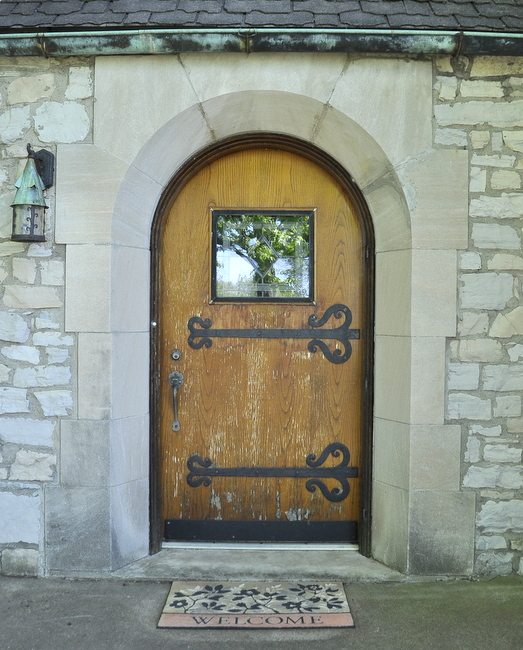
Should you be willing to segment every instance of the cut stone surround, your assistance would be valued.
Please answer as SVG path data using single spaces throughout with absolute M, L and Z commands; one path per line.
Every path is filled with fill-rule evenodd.
M 436 190 L 433 181 L 428 188 L 418 170 L 435 157 L 439 168 L 450 171 L 441 182 L 455 188 L 457 179 L 467 178 L 466 155 L 431 150 L 430 120 L 415 138 L 392 137 L 382 124 L 382 143 L 349 115 L 308 95 L 308 60 L 299 68 L 292 85 L 303 94 L 292 94 L 279 89 L 286 59 L 269 62 L 276 67 L 271 88 L 243 90 L 253 83 L 258 68 L 268 61 L 262 56 L 228 74 L 227 69 L 235 64 L 236 56 L 220 58 L 221 76 L 202 87 L 198 71 L 217 60 L 214 56 L 182 57 L 182 63 L 200 102 L 172 117 L 147 141 L 149 126 L 142 135 L 145 144 L 126 173 L 115 200 L 112 190 L 105 205 L 115 213 L 110 250 L 112 278 L 121 280 L 101 292 L 100 304 L 105 306 L 112 292 L 110 321 L 113 334 L 113 357 L 109 365 L 115 378 L 123 377 L 114 364 L 123 364 L 124 376 L 133 376 L 134 399 L 118 399 L 128 394 L 119 380 L 112 385 L 112 412 L 114 421 L 146 413 L 147 401 L 143 400 L 143 413 L 139 413 L 140 394 L 147 396 L 147 378 L 141 363 L 136 364 L 137 345 L 118 347 L 116 329 L 132 333 L 133 314 L 123 317 L 126 292 L 131 292 L 135 312 L 148 304 L 148 282 L 137 285 L 129 280 L 129 260 L 139 261 L 140 249 L 148 250 L 150 227 L 143 223 L 145 214 L 152 221 L 159 196 L 182 163 L 204 147 L 231 135 L 255 131 L 276 131 L 313 141 L 334 156 L 348 169 L 368 199 L 376 222 L 378 263 L 395 254 L 405 256 L 406 265 L 390 265 L 385 273 L 377 273 L 384 295 L 392 297 L 396 286 L 410 287 L 414 276 L 416 288 L 407 292 L 408 308 L 402 325 L 389 324 L 384 313 L 401 312 L 378 302 L 377 322 L 383 322 L 377 349 L 377 376 L 386 377 L 385 368 L 390 361 L 394 376 L 383 384 L 377 383 L 376 413 L 382 415 L 387 428 L 397 422 L 443 425 L 445 336 L 455 335 L 456 242 L 440 237 L 445 263 L 438 267 L 438 296 L 425 297 L 432 278 L 422 272 L 438 251 L 419 246 L 413 259 L 408 205 L 390 159 L 381 148 L 387 147 L 392 158 L 400 162 L 411 157 L 403 173 L 419 185 L 410 191 L 422 226 L 436 230 L 437 216 L 430 205 Z M 120 70 L 117 59 L 98 59 L 95 77 L 99 82 L 95 115 L 114 116 L 114 123 L 122 125 L 142 110 L 132 100 L 125 108 L 117 101 L 113 82 L 125 86 L 133 68 L 127 64 Z M 404 536 L 396 536 L 398 508 L 394 508 L 395 517 L 386 528 L 376 524 L 374 532 L 374 556 L 408 572 L 409 479 L 408 470 L 399 505 Z M 393 62 L 399 73 L 395 91 L 400 98 L 419 85 L 419 76 L 425 79 L 419 100 L 430 114 L 432 74 L 430 64 L 417 65 L 410 62 Z M 99 313 L 105 331 L 108 315 L 104 306 L 71 304 L 71 312 L 66 305 L 67 322 L 83 323 L 89 332 Z M 129 156 L 117 149 L 122 136 L 112 131 L 106 135 L 103 129 L 95 131 L 92 159 L 105 157 L 105 150 L 115 156 Z M 449 234 L 466 244 L 466 201 L 450 202 L 446 214 L 453 226 Z M 176 62 L 139 60 L 151 71 L 144 78 L 154 92 L 152 73 Z M 339 69 L 332 77 L 330 95 L 335 87 L 342 103 L 343 85 L 338 78 L 343 69 L 337 56 L 330 62 Z M 397 120 L 405 124 L 404 103 L 389 106 Z M 392 509 L 389 486 L 383 482 L 383 511 Z M 354 71 L 347 64 L 344 74 L 347 87 L 355 83 Z M 472 548 L 460 572 L 470 572 L 472 564 Z M 374 510 L 374 522 L 387 521 L 377 504 Z M 412 372 L 417 386 L 425 386 L 426 393 L 410 390 Z M 144 351 L 148 350 L 147 328 L 144 322 L 142 344 Z M 96 245 L 85 231 L 83 246 Z M 147 189 L 143 195 L 136 192 L 135 184 Z M 429 301 L 432 309 L 428 315 L 422 311 Z M 121 307 L 115 303 L 115 296 L 122 293 Z M 141 389 L 135 384 L 140 375 L 144 380 Z M 377 466 L 376 492 L 381 484 Z M 432 375 L 425 377 L 428 359 Z M 72 271 L 83 277 L 80 266 Z M 454 465 L 458 473 L 459 461 L 455 456 Z M 85 264 L 89 265 L 89 255 L 85 253 Z M 139 330 L 132 335 L 139 342 Z M 133 134 L 135 144 L 139 131 Z M 81 236 L 76 230 L 75 241 Z
M 77 102 L 94 121 L 94 130 L 83 136 L 81 110 L 74 142 L 69 131 L 61 133 L 57 150 L 57 185 L 49 216 L 58 244 L 43 247 L 59 260 L 65 257 L 65 298 L 59 285 L 60 269 L 46 266 L 25 247 L 0 241 L 0 259 L 36 259 L 36 276 L 27 264 L 4 265 L 10 287 L 0 317 L 0 338 L 5 346 L 30 346 L 45 359 L 56 358 L 56 350 L 74 346 L 74 354 L 61 360 L 75 370 L 67 387 L 23 387 L 13 377 L 38 377 L 36 356 L 0 356 L 7 377 L 0 398 L 5 421 L 26 418 L 29 427 L 17 443 L 0 436 L 6 450 L 0 467 L 34 472 L 28 484 L 0 480 L 0 495 L 22 495 L 32 518 L 31 540 L 19 539 L 24 548 L 41 549 L 38 572 L 56 575 L 101 575 L 148 555 L 149 343 L 149 234 L 159 200 L 179 168 L 204 148 L 241 133 L 271 131 L 307 140 L 332 155 L 350 174 L 368 202 L 376 234 L 375 416 L 372 557 L 404 573 L 467 575 L 473 573 L 476 499 L 485 504 L 478 520 L 483 555 L 489 552 L 489 526 L 514 546 L 513 566 L 519 558 L 517 530 L 502 527 L 509 516 L 502 504 L 522 503 L 515 450 L 521 450 L 521 403 L 514 399 L 520 377 L 507 356 L 519 341 L 508 328 L 521 328 L 517 304 L 521 283 L 518 249 L 521 211 L 514 173 L 521 175 L 520 144 L 515 126 L 503 124 L 501 138 L 468 122 L 473 105 L 503 102 L 499 80 L 462 85 L 470 71 L 469 62 L 453 71 L 447 59 L 433 75 L 432 61 L 334 55 L 200 55 L 102 58 L 69 67 L 57 60 L 27 62 L 24 74 L 34 80 L 31 111 L 50 120 L 55 107 L 35 112 L 44 102 Z M 33 556 L 24 559 L 12 554 L 18 542 L 11 525 L 9 541 L 0 539 L 10 573 L 18 565 L 36 567 Z M 469 182 L 483 178 L 488 191 L 471 194 L 470 212 L 477 225 L 469 243 Z M 484 488 L 467 486 L 480 480 L 490 464 L 516 468 L 495 475 Z M 41 78 L 52 70 L 59 80 L 53 93 L 41 96 Z M 24 136 L 12 129 L 8 134 L 22 159 Z M 49 431 L 28 422 L 49 422 L 56 426 L 52 445 Z M 22 112 L 16 126 L 21 134 L 29 122 Z M 451 384 L 446 392 L 446 367 L 450 357 Z M 440 118 L 433 138 L 434 101 Z M 14 179 L 15 167 L 9 162 L 6 178 Z M 10 95 L 23 100 L 17 85 Z M 501 241 L 492 255 L 490 240 Z M 27 444 L 32 455 L 18 455 Z M 478 567 L 492 566 L 483 558 Z

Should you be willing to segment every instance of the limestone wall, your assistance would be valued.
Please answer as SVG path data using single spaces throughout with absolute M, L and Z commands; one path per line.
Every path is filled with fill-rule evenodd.
M 92 84 L 91 62 L 77 58 L 65 61 L 36 59 L 0 59 L 0 278 L 1 282 L 0 327 L 0 560 L 2 573 L 32 575 L 42 572 L 44 541 L 43 527 L 44 505 L 43 485 L 59 481 L 60 419 L 75 414 L 75 385 L 76 365 L 75 336 L 64 331 L 64 279 L 65 247 L 54 243 L 55 187 L 47 191 L 47 243 L 30 245 L 10 241 L 12 217 L 13 184 L 25 166 L 28 141 L 36 151 L 43 147 L 55 152 L 57 143 L 91 142 Z
M 523 470 L 522 466 L 523 426 L 521 392 L 523 388 L 523 310 L 522 301 L 523 259 L 521 250 L 523 217 L 523 60 L 484 57 L 471 60 L 461 57 L 458 61 L 438 60 L 436 70 L 435 97 L 435 146 L 469 148 L 469 248 L 461 253 L 458 274 L 458 338 L 448 342 L 448 389 L 447 418 L 450 423 L 463 422 L 462 488 L 477 492 L 476 573 L 503 575 L 516 571 L 523 573 Z
M 222 136 L 220 129 L 231 121 L 212 102 L 245 90 L 279 91 L 278 102 L 291 92 L 310 103 L 311 114 L 292 115 L 292 127 L 279 129 L 325 145 L 331 129 L 341 144 L 338 157 L 361 184 L 373 215 L 383 213 L 378 250 L 377 358 L 383 361 L 375 380 L 382 410 L 376 409 L 375 501 L 388 521 L 380 521 L 384 562 L 394 544 L 416 556 L 398 566 L 413 572 L 424 572 L 430 547 L 444 559 L 429 566 L 429 573 L 451 564 L 443 556 L 448 544 L 464 545 L 454 574 L 473 564 L 466 542 L 476 498 L 476 574 L 523 573 L 523 421 L 521 395 L 523 384 L 523 257 L 521 251 L 523 213 L 523 59 L 439 59 L 433 62 L 433 115 L 430 97 L 431 61 L 306 55 L 280 59 L 226 55 L 214 57 L 101 57 L 97 62 L 96 106 L 93 100 L 94 61 L 87 59 L 0 59 L 0 571 L 9 574 L 65 573 L 80 565 L 94 573 L 111 569 L 107 547 L 112 543 L 121 563 L 137 557 L 124 549 L 129 536 L 147 538 L 145 495 L 138 510 L 130 496 L 136 482 L 146 483 L 147 415 L 147 285 L 138 308 L 132 299 L 139 284 L 148 284 L 145 203 L 155 205 L 176 164 L 150 178 L 148 170 L 158 162 L 139 159 L 139 153 L 176 115 L 188 115 L 188 132 L 175 132 L 171 142 L 196 139 L 203 146 Z M 10 242 L 13 184 L 25 164 L 26 143 L 59 151 L 58 203 L 53 188 L 48 191 L 47 242 L 39 246 Z M 396 187 L 387 167 L 378 172 L 362 161 L 357 129 L 367 134 L 398 175 L 410 210 L 413 254 L 406 237 L 395 242 L 402 205 L 382 197 L 383 186 Z M 458 336 L 447 340 L 446 427 L 443 422 L 443 349 L 456 317 Z M 141 344 L 130 373 L 122 351 L 139 331 Z M 334 130 L 341 113 L 350 116 L 351 136 Z M 469 161 L 469 239 L 466 245 L 466 157 Z M 263 102 L 259 95 L 254 108 L 237 110 L 247 120 Z M 111 226 L 124 244 L 111 252 Z M 132 463 L 127 456 L 127 445 L 141 449 Z M 399 373 L 398 354 L 414 374 Z M 128 197 L 117 194 L 129 174 Z M 456 275 L 458 283 L 458 312 L 454 310 Z M 117 391 L 113 389 L 125 374 L 127 384 Z M 260 118 L 260 130 L 275 128 Z M 401 287 L 389 286 L 396 277 L 402 277 Z M 461 493 L 458 477 L 458 454 L 461 461 Z M 108 435 L 110 413 L 116 419 Z M 238 116 L 233 128 L 243 131 Z

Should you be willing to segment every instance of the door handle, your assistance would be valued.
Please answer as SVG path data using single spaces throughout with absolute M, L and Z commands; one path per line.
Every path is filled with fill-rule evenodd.
M 183 385 L 184 379 L 183 374 L 178 371 L 174 371 L 169 374 L 168 381 L 173 389 L 173 397 L 174 419 L 172 423 L 172 431 L 180 431 L 180 424 L 178 418 L 178 389 Z

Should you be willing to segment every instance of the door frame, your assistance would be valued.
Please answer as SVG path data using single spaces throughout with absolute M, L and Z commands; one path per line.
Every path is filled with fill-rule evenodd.
M 157 205 L 151 229 L 151 299 L 150 312 L 152 324 L 159 323 L 159 292 L 160 246 L 165 219 L 178 195 L 187 182 L 207 165 L 225 155 L 252 148 L 263 147 L 291 152 L 313 161 L 329 173 L 343 188 L 353 205 L 360 224 L 366 255 L 366 273 L 363 279 L 365 300 L 364 311 L 365 333 L 362 337 L 364 359 L 363 371 L 362 454 L 360 481 L 359 549 L 361 554 L 370 557 L 372 518 L 371 506 L 373 430 L 373 402 L 375 278 L 375 241 L 373 224 L 369 209 L 361 191 L 346 170 L 328 154 L 311 143 L 295 138 L 273 133 L 258 132 L 225 139 L 208 147 L 183 165 L 172 178 Z M 160 446 L 159 387 L 160 379 L 159 328 L 153 325 L 150 332 L 150 517 L 150 554 L 161 551 L 162 537 L 160 474 L 159 470 Z

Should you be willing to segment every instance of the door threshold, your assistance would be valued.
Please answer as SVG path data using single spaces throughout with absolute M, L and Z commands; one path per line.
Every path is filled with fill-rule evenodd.
M 257 550 L 270 551 L 353 551 L 359 551 L 359 544 L 343 543 L 274 543 L 270 542 L 266 543 L 261 542 L 257 543 L 215 542 L 180 542 L 164 541 L 162 544 L 162 549 L 217 550 L 248 550 L 253 551 Z

